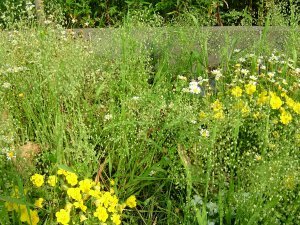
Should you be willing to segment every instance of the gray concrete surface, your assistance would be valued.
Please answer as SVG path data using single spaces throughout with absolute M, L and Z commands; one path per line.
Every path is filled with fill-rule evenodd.
M 285 48 L 285 44 L 290 36 L 291 32 L 299 34 L 299 30 L 294 30 L 288 27 L 239 27 L 230 26 L 228 27 L 202 27 L 198 28 L 192 27 L 177 27 L 155 28 L 128 28 L 116 29 L 112 28 L 100 29 L 75 29 L 76 34 L 83 36 L 92 42 L 95 50 L 100 54 L 106 54 L 119 55 L 122 48 L 122 40 L 129 40 L 123 36 L 126 36 L 133 40 L 134 40 L 146 47 L 157 49 L 168 51 L 170 55 L 174 55 L 174 58 L 184 52 L 188 51 L 201 53 L 207 51 L 208 64 L 212 66 L 219 64 L 221 55 L 224 54 L 224 48 L 230 51 L 236 48 L 243 49 L 254 47 L 259 47 L 264 48 L 267 43 L 269 48 L 275 48 L 280 50 Z

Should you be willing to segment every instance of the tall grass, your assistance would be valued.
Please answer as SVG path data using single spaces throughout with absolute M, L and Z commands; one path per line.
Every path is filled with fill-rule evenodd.
M 47 177 L 61 168 L 75 172 L 81 178 L 94 178 L 106 187 L 110 179 L 114 179 L 118 196 L 124 200 L 131 195 L 136 195 L 138 200 L 136 209 L 125 210 L 122 224 L 283 224 L 297 224 L 300 218 L 299 199 L 299 119 L 299 89 L 299 36 L 297 32 L 292 32 L 285 45 L 286 52 L 267 51 L 267 28 L 263 33 L 261 41 L 240 51 L 235 50 L 236 40 L 227 35 L 226 43 L 219 51 L 219 63 L 209 68 L 209 33 L 194 32 L 194 36 L 180 28 L 170 35 L 160 32 L 151 44 L 130 34 L 135 32 L 130 25 L 125 25 L 110 43 L 111 47 L 95 45 L 84 39 L 63 30 L 49 28 L 38 28 L 0 33 L 0 96 L 1 112 L 0 213 L 0 224 L 21 224 L 18 213 L 8 211 L 4 203 L 24 204 L 32 210 L 35 199 L 42 196 L 47 199 L 43 209 L 39 210 L 40 224 L 56 224 L 56 214 L 66 201 L 63 195 L 47 189 L 33 187 L 30 178 L 33 173 L 40 173 Z M 273 109 L 269 99 L 273 96 L 270 91 L 283 101 L 281 109 Z M 285 125 L 280 118 L 285 109 L 292 115 L 292 121 Z M 257 103 L 259 95 L 266 90 L 266 101 L 261 105 Z M 96 224 L 96 219 L 91 212 L 84 224 Z M 247 95 L 246 84 L 253 84 L 257 89 L 252 93 Z M 242 96 L 234 96 L 233 91 L 238 85 L 243 91 Z M 79 221 L 78 208 L 72 211 L 74 221 Z M 294 109 L 283 94 L 284 90 L 294 102 Z M 21 194 L 17 197 L 12 195 L 15 186 Z M 193 80 L 198 83 L 193 90 Z

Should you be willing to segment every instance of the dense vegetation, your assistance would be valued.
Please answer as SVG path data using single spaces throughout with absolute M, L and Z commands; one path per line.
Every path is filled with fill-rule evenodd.
M 300 220 L 300 64 L 299 1 L 277 1 L 273 0 L 247 1 L 188 0 L 184 1 L 103 1 L 45 0 L 43 13 L 37 18 L 34 4 L 24 0 L 0 1 L 1 16 L 0 49 L 0 225 L 76 224 L 125 225 L 197 225 L 298 225 Z M 222 30 L 221 36 L 202 25 L 265 25 L 260 32 L 255 31 L 253 40 L 247 28 L 235 35 L 233 26 Z M 82 27 L 111 27 L 120 29 L 101 29 L 99 38 L 89 38 L 65 28 Z M 270 25 L 291 25 L 272 30 Z
M 150 22 L 152 26 L 160 26 L 172 23 L 188 24 L 191 22 L 190 15 L 195 16 L 201 25 L 264 25 L 266 18 L 270 16 L 271 20 L 271 25 L 289 25 L 293 23 L 299 23 L 300 0 L 253 0 L 249 1 L 221 0 L 186 0 L 182 1 L 166 0 L 154 0 L 150 1 L 138 0 L 129 0 L 125 1 L 111 0 L 44 0 L 44 8 L 47 21 L 58 22 L 68 28 L 81 27 L 96 27 L 119 26 L 123 24 L 125 18 L 129 16 L 139 21 Z M 2 0 L 0 3 L 0 11 L 3 13 L 0 19 L 0 23 L 4 28 L 12 24 L 25 18 L 28 19 L 36 16 L 35 9 L 35 1 L 39 9 L 41 0 L 32 1 L 26 0 Z

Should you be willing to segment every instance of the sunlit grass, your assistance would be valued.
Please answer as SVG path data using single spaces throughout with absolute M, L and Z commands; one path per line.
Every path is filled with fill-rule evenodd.
M 120 46 L 121 50 L 114 54 L 96 51 L 90 42 L 59 29 L 41 28 L 32 30 L 4 32 L 0 34 L 0 104 L 1 108 L 0 149 L 0 224 L 7 224 L 57 224 L 79 223 L 86 224 L 121 224 L 145 224 L 297 224 L 300 218 L 299 179 L 299 151 L 300 143 L 299 120 L 300 108 L 298 43 L 300 38 L 294 32 L 286 45 L 287 52 L 262 49 L 263 40 L 246 49 L 231 49 L 232 46 L 223 46 L 222 52 L 232 53 L 220 56 L 220 63 L 213 68 L 207 67 L 208 48 L 207 35 L 197 33 L 190 38 L 199 42 L 203 51 L 192 54 L 185 48 L 177 57 L 168 47 L 169 38 L 154 40 L 159 44 L 148 47 L 127 33 L 129 28 L 122 29 L 120 38 L 111 40 L 113 46 Z M 95 200 L 95 193 L 76 186 L 78 181 L 91 181 L 91 186 L 99 186 L 103 192 L 97 193 L 113 201 L 116 195 L 122 209 L 119 213 L 106 211 L 109 207 L 103 207 L 105 199 L 101 198 L 100 203 Z M 53 180 L 59 168 L 74 176 L 69 179 L 61 177 L 57 185 Z M 179 46 L 191 44 L 188 33 L 180 33 Z M 122 202 L 126 202 L 130 208 L 123 209 Z

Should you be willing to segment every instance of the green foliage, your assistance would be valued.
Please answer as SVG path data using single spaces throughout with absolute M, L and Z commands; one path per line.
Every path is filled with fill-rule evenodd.
M 299 24 L 299 0 L 287 0 L 283 1 L 275 0 L 232 1 L 218 0 L 187 0 L 189 1 L 157 0 L 150 1 L 136 0 L 119 1 L 113 0 L 69 0 L 65 1 L 61 0 L 44 0 L 44 8 L 46 16 L 45 21 L 46 24 L 52 23 L 59 24 L 65 27 L 70 28 L 103 27 L 115 27 L 120 26 L 129 18 L 133 20 L 145 23 L 150 22 L 152 26 L 160 26 L 172 23 L 187 25 L 193 24 L 190 15 L 194 16 L 200 25 L 240 25 L 244 26 L 251 25 L 264 25 L 268 17 L 271 25 L 286 25 Z M 36 12 L 33 1 L 23 0 L 3 0 L 0 4 L 0 10 L 2 13 L 0 20 L 0 25 L 5 28 L 14 27 L 21 27 L 25 25 L 33 25 L 36 20 Z
M 212 35 L 203 31 L 191 33 L 179 28 L 171 28 L 169 32 L 151 33 L 153 42 L 138 35 L 149 19 L 151 27 L 157 22 L 147 16 L 141 21 L 137 10 L 131 10 L 132 17 L 117 34 L 111 35 L 107 43 L 103 38 L 96 44 L 63 29 L 53 29 L 49 27 L 20 31 L 4 32 L 0 33 L 0 126 L 0 223 L 18 224 L 20 220 L 18 211 L 8 212 L 4 202 L 24 205 L 34 211 L 33 201 L 43 195 L 47 203 L 39 213 L 41 223 L 49 224 L 56 223 L 55 214 L 70 200 L 63 189 L 66 181 L 61 179 L 58 192 L 33 188 L 29 178 L 36 172 L 48 177 L 56 172 L 58 167 L 77 174 L 81 178 L 94 178 L 107 188 L 110 178 L 115 179 L 116 193 L 124 201 L 129 195 L 137 195 L 138 208 L 126 211 L 122 219 L 123 224 L 245 224 L 296 224 L 299 217 L 299 154 L 300 134 L 298 130 L 300 109 L 299 80 L 299 33 L 292 29 L 281 51 L 274 51 L 267 37 L 268 27 L 263 31 L 260 41 L 242 50 L 235 49 L 237 41 L 226 36 L 225 45 L 217 51 L 220 61 L 213 69 L 209 67 L 209 53 L 212 47 L 208 43 Z M 88 224 L 93 224 L 97 218 L 91 213 L 86 213 Z M 74 209 L 74 218 L 78 224 L 80 210 Z M 22 194 L 17 198 L 12 196 L 12 189 Z M 94 202 L 88 202 L 87 207 L 94 209 Z M 197 22 L 196 16 L 190 16 L 192 21 Z M 28 152 L 29 147 L 37 150 Z M 25 196 L 26 189 L 31 191 Z

